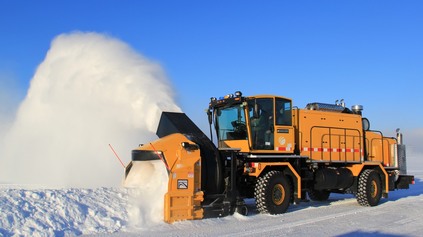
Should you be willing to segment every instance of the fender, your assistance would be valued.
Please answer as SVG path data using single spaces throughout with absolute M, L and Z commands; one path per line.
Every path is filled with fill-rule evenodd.
M 259 177 L 261 174 L 266 173 L 263 171 L 268 170 L 279 170 L 284 172 L 284 173 L 292 178 L 294 187 L 294 198 L 296 202 L 300 200 L 301 200 L 301 188 L 302 190 L 301 183 L 301 177 L 289 162 L 251 162 L 248 167 L 244 167 L 244 174 L 251 176 Z
M 389 191 L 389 183 L 388 174 L 385 169 L 380 162 L 363 162 L 365 163 L 357 164 L 353 164 L 346 167 L 347 168 L 352 172 L 354 177 L 358 177 L 363 170 L 369 168 L 378 170 L 379 174 L 381 175 L 383 188 L 384 192 L 382 192 L 386 195 Z

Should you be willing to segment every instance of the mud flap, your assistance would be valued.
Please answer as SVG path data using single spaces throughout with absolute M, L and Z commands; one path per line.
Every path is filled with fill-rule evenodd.
M 414 176 L 410 175 L 400 175 L 399 174 L 398 179 L 395 183 L 395 189 L 409 189 L 409 185 L 412 184 L 414 184 Z

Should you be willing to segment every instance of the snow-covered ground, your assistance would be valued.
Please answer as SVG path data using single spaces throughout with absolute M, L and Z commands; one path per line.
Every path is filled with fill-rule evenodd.
M 354 197 L 350 195 L 331 195 L 330 200 L 326 202 L 308 202 L 291 206 L 286 214 L 273 216 L 258 214 L 254 208 L 254 200 L 247 200 L 250 205 L 250 216 L 235 215 L 221 218 L 179 222 L 172 224 L 167 224 L 145 213 L 148 204 L 138 205 L 133 201 L 140 193 L 135 190 L 122 188 L 72 189 L 43 189 L 31 187 L 4 185 L 0 185 L 0 236 L 76 236 L 81 235 L 104 236 L 219 236 L 250 236 L 255 234 L 270 236 L 367 236 L 420 236 L 423 231 L 423 162 L 417 156 L 409 161 L 409 173 L 415 175 L 416 183 L 408 190 L 398 190 L 390 193 L 388 199 L 382 199 L 380 205 L 373 207 L 362 207 L 358 205 Z M 161 212 L 156 215 L 161 216 Z

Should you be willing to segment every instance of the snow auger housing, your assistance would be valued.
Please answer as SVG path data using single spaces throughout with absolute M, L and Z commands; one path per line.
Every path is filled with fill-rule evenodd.
M 208 217 L 228 216 L 230 209 L 230 203 L 226 204 L 226 209 L 222 208 L 224 196 L 223 194 L 223 173 L 221 157 L 218 150 L 206 135 L 183 113 L 162 112 L 160 122 L 156 134 L 160 139 L 148 144 L 143 145 L 132 151 L 132 160 L 126 169 L 126 177 L 131 170 L 133 166 L 140 162 L 154 160 L 162 160 L 166 168 L 169 175 L 168 191 L 165 196 L 164 211 L 164 220 L 170 223 L 179 220 L 200 219 Z
M 408 189 L 410 184 L 414 184 L 414 176 L 407 174 L 405 146 L 402 142 L 402 134 L 397 130 L 397 137 L 385 137 L 380 131 L 370 130 L 370 124 L 367 118 L 362 117 L 363 106 L 355 105 L 350 109 L 345 107 L 343 100 L 334 104 L 310 103 L 303 109 L 293 107 L 291 99 L 279 96 L 263 95 L 244 97 L 240 91 L 218 99 L 212 96 L 207 112 L 210 128 L 210 139 L 183 113 L 163 112 L 157 129 L 158 140 L 141 146 L 132 151 L 132 160 L 126 169 L 126 174 L 143 171 L 136 168 L 140 162 L 152 160 L 161 160 L 166 167 L 169 177 L 168 190 L 165 196 L 164 211 L 164 218 L 166 222 L 224 216 L 232 214 L 236 211 L 246 215 L 248 211 L 243 199 L 255 198 L 257 210 L 262 213 L 279 214 L 286 212 L 289 205 L 309 198 L 315 201 L 323 201 L 329 198 L 330 193 L 354 193 L 359 204 L 363 206 L 376 206 L 382 197 L 387 198 L 389 192 L 398 189 Z M 213 138 L 212 125 L 214 125 L 218 148 L 212 143 Z

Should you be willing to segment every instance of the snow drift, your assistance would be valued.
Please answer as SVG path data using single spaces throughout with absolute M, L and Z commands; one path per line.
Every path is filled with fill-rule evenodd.
M 111 143 L 123 159 L 128 163 L 131 149 L 142 143 L 157 138 L 154 134 L 162 111 L 181 111 L 174 101 L 172 89 L 160 66 L 137 53 L 126 44 L 116 39 L 101 34 L 76 32 L 71 34 L 63 34 L 54 39 L 45 58 L 36 71 L 25 99 L 21 104 L 14 122 L 0 148 L 0 183 L 36 184 L 45 187 L 83 187 L 116 186 L 122 181 L 123 170 L 108 146 Z

